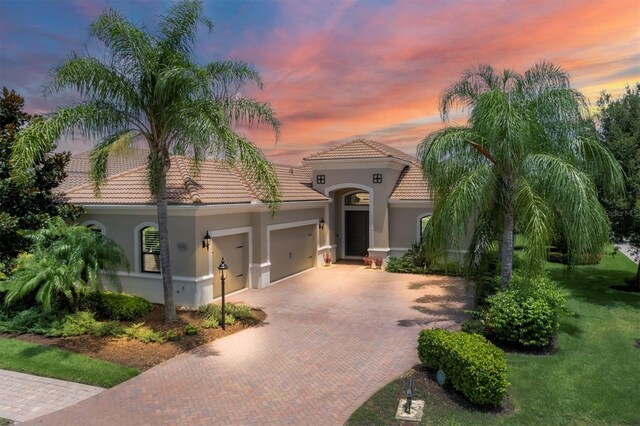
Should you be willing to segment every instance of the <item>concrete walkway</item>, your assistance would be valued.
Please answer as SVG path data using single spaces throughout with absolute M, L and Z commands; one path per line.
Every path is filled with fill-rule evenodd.
M 376 391 L 417 363 L 416 344 L 417 333 L 424 327 L 456 328 L 463 315 L 461 310 L 470 305 L 471 293 L 460 279 L 392 274 L 346 265 L 315 269 L 283 281 L 266 289 L 246 291 L 229 298 L 235 302 L 242 301 L 264 309 L 268 315 L 264 325 L 229 336 L 167 361 L 126 382 L 66 409 L 35 420 L 33 424 L 60 425 L 148 425 L 201 424 L 239 425 L 268 424 L 299 425 L 340 425 Z
M 17 422 L 24 422 L 61 409 L 98 394 L 104 390 L 103 388 L 15 372 L 0 369 L 0 417 Z

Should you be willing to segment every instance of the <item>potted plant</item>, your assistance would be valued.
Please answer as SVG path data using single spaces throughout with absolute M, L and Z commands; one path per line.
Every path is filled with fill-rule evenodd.
M 323 257 L 325 266 L 329 266 L 332 262 L 332 256 L 330 252 L 326 252 L 328 253 L 324 253 Z
M 372 257 L 366 256 L 363 259 L 363 261 L 365 265 L 365 267 L 370 268 L 371 268 L 373 261 Z
M 378 256 L 374 256 L 376 257 L 373 257 L 373 261 L 376 267 L 376 268 L 380 269 L 383 263 L 383 258 Z

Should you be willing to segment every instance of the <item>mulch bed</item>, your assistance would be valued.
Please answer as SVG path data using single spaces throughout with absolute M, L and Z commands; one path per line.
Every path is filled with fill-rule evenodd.
M 185 352 L 192 350 L 202 345 L 243 330 L 260 324 L 266 319 L 266 314 L 261 310 L 253 309 L 254 318 L 247 320 L 238 320 L 235 324 L 226 326 L 226 331 L 219 327 L 210 329 L 200 327 L 204 316 L 195 310 L 179 309 L 177 313 L 177 319 L 174 323 L 169 325 L 164 322 L 164 306 L 155 304 L 153 310 L 147 315 L 132 322 L 122 322 L 123 326 L 142 322 L 154 330 L 164 333 L 169 330 L 173 330 L 180 337 L 173 341 L 166 341 L 162 343 L 146 343 L 121 337 L 96 337 L 87 335 L 68 337 L 48 337 L 34 334 L 8 335 L 6 336 L 43 345 L 53 346 L 73 352 L 122 365 L 139 369 L 143 371 Z M 198 325 L 198 334 L 190 336 L 184 334 L 184 327 L 188 324 Z

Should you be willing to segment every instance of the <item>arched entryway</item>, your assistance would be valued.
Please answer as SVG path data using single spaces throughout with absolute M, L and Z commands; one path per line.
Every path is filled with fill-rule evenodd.
M 373 190 L 366 186 L 358 184 L 343 184 L 327 188 L 324 193 L 333 200 L 329 217 L 333 223 L 331 239 L 331 244 L 336 246 L 336 257 L 342 259 L 360 259 L 367 255 L 373 240 Z

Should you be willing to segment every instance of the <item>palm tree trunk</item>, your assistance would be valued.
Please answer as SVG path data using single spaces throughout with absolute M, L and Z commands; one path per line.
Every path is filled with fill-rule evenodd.
M 163 171 L 159 177 L 159 185 L 157 197 L 157 214 L 159 231 L 160 247 L 160 255 L 161 269 L 164 295 L 165 323 L 172 323 L 176 318 L 176 311 L 173 292 L 172 271 L 170 257 L 169 232 L 168 227 L 168 215 L 166 193 L 166 171 Z
M 501 248 L 501 259 L 502 263 L 501 276 L 501 287 L 504 289 L 508 288 L 512 273 L 513 266 L 514 244 L 514 215 L 512 210 L 508 207 L 504 217 L 504 227 Z

